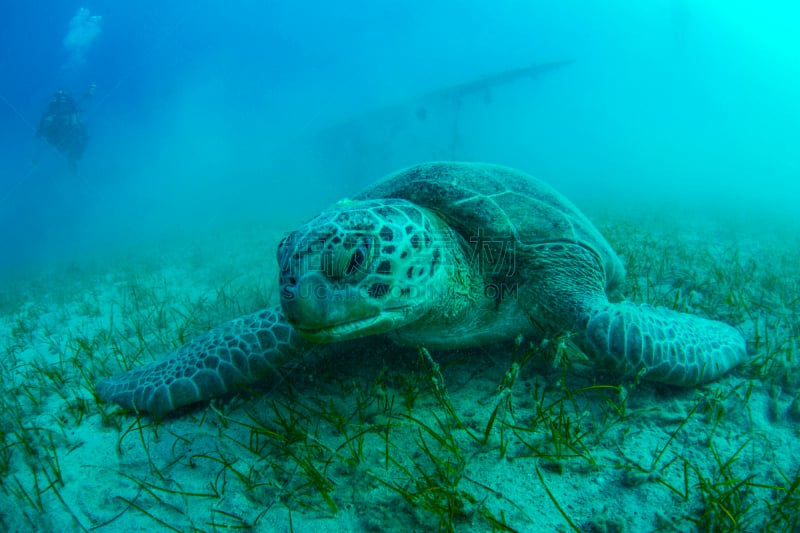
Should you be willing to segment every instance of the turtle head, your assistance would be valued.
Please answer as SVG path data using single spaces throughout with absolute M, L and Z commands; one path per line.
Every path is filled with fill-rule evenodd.
M 447 242 L 452 244 L 453 234 L 437 216 L 408 201 L 395 199 L 344 201 L 306 223 L 283 239 L 277 249 L 280 269 L 280 296 L 283 312 L 290 324 L 304 337 L 316 342 L 331 342 L 387 332 L 415 322 L 429 311 L 436 300 L 436 291 L 447 284 L 443 282 Z

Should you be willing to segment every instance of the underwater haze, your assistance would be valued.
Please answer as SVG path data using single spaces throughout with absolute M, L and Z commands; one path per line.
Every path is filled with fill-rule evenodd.
M 34 531 L 475 532 L 800 531 L 800 98 L 800 2 L 785 0 L 312 0 L 4 1 L 0 25 L 0 532 Z M 436 177 L 412 182 L 408 173 L 358 194 L 384 175 L 425 162 L 450 160 L 505 165 L 445 164 L 413 167 Z M 528 175 L 552 185 L 566 200 Z
M 184 235 L 250 220 L 266 221 L 283 230 L 394 169 L 430 159 L 480 160 L 520 167 L 552 184 L 580 204 L 703 206 L 756 218 L 779 211 L 792 220 L 799 195 L 800 51 L 796 29 L 800 8 L 788 1 L 669 0 L 646 2 L 425 1 L 265 2 L 27 2 L 10 0 L 0 34 L 0 180 L 0 251 L 3 267 L 23 268 L 89 255 L 174 234 Z M 64 156 L 34 133 L 53 92 L 61 88 L 79 99 L 95 83 L 97 91 L 78 105 L 90 139 L 73 173 Z M 417 105 L 414 99 L 448 87 L 540 63 L 566 60 L 572 63 L 533 79 L 522 78 L 459 97 Z

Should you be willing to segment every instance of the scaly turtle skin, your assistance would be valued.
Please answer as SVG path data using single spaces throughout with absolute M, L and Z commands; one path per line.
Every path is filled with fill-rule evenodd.
M 317 343 L 333 343 L 373 335 L 384 335 L 398 344 L 442 349 L 476 346 L 520 336 L 543 339 L 569 332 L 584 353 L 624 375 L 641 373 L 645 379 L 688 387 L 717 378 L 746 359 L 745 342 L 737 330 L 726 324 L 661 308 L 615 300 L 624 276 L 624 267 L 608 243 L 578 209 L 548 185 L 511 168 L 471 163 L 429 163 L 405 169 L 383 179 L 351 200 L 344 200 L 285 237 L 278 248 L 281 305 L 226 323 L 193 340 L 164 359 L 99 382 L 95 388 L 100 399 L 160 417 L 184 405 L 207 400 L 280 371 Z

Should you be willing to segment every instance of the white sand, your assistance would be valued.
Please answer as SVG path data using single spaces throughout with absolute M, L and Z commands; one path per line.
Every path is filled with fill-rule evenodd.
M 795 234 L 762 234 L 705 223 L 653 221 L 607 219 L 599 224 L 631 268 L 630 290 L 640 300 L 713 313 L 743 329 L 755 362 L 710 385 L 687 391 L 645 383 L 636 386 L 595 369 L 568 347 L 555 368 L 553 349 L 537 350 L 511 387 L 504 379 L 513 359 L 514 342 L 467 352 L 434 352 L 446 386 L 436 393 L 431 367 L 413 350 L 366 343 L 360 352 L 304 360 L 286 372 L 290 383 L 267 385 L 256 394 L 200 406 L 157 424 L 94 402 L 92 384 L 128 364 L 149 361 L 217 323 L 274 302 L 274 250 L 279 234 L 258 228 L 232 230 L 191 242 L 166 243 L 93 262 L 57 266 L 37 277 L 0 286 L 0 354 L 3 392 L 0 419 L 0 530 L 8 531 L 212 531 L 250 528 L 259 531 L 491 531 L 549 531 L 570 531 L 570 521 L 582 531 L 721 530 L 789 530 L 798 524 L 798 420 L 789 407 L 798 394 L 798 240 Z

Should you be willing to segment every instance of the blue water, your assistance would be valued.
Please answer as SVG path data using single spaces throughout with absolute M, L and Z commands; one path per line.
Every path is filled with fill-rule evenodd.
M 72 2 L 7 0 L 0 28 L 0 265 L 21 269 L 171 234 L 254 220 L 298 221 L 388 171 L 427 159 L 448 158 L 489 161 L 517 166 L 550 182 L 578 202 L 710 205 L 731 211 L 787 213 L 799 199 L 800 51 L 796 29 L 800 8 L 792 1 L 667 0 L 650 2 L 583 0 L 566 2 L 444 0 L 307 2 L 215 1 Z M 91 140 L 74 173 L 58 151 L 33 136 L 39 119 L 53 92 L 62 88 L 79 98 L 93 82 L 97 93 L 80 106 Z M 461 98 L 417 101 L 415 97 L 502 72 L 556 59 L 575 62 L 536 79 L 523 79 Z
M 298 457 L 278 456 L 296 443 L 279 437 L 260 454 L 246 452 L 251 408 L 300 415 L 301 445 L 336 486 L 337 523 L 387 529 L 433 523 L 400 497 L 418 476 L 408 462 L 389 466 L 389 429 L 393 435 L 393 457 L 415 462 L 438 438 L 422 430 L 449 420 L 436 373 L 414 366 L 417 354 L 355 352 L 287 370 L 301 401 L 295 407 L 281 388 L 231 405 L 239 421 L 219 433 L 218 415 L 182 416 L 165 422 L 159 439 L 149 426 L 134 430 L 132 415 L 107 416 L 110 406 L 96 402 L 94 385 L 134 360 L 161 357 L 187 336 L 276 298 L 274 246 L 282 233 L 390 171 L 432 159 L 478 160 L 515 166 L 555 186 L 597 222 L 629 267 L 629 293 L 635 300 L 694 310 L 735 325 L 746 338 L 751 361 L 706 388 L 677 391 L 644 384 L 615 391 L 581 363 L 568 383 L 543 352 L 514 390 L 518 416 L 499 402 L 510 392 L 507 348 L 486 347 L 467 366 L 437 350 L 457 411 L 478 439 L 465 438 L 471 480 L 459 488 L 480 496 L 454 522 L 472 526 L 476 508 L 508 512 L 510 524 L 565 524 L 557 500 L 579 524 L 664 527 L 663 514 L 679 528 L 734 527 L 757 524 L 796 526 L 797 344 L 800 171 L 800 2 L 784 0 L 494 0 L 118 1 L 4 0 L 0 14 L 0 379 L 0 471 L 15 483 L 0 484 L 0 530 L 130 529 L 192 522 L 202 528 L 262 521 L 261 528 L 333 529 L 322 494 L 302 494 Z M 549 444 L 546 432 L 537 433 L 536 404 L 568 405 L 575 411 L 558 418 L 568 431 L 598 431 L 589 463 L 540 462 L 550 453 L 515 441 L 504 460 L 503 430 L 527 423 L 532 431 L 511 439 Z M 35 134 L 44 111 L 58 89 L 75 96 L 90 140 L 76 164 Z M 317 405 L 358 414 L 358 422 L 329 432 Z M 353 468 L 362 435 L 386 452 Z M 548 62 L 564 62 L 534 78 L 513 73 Z M 215 460 L 228 455 L 228 445 L 244 455 L 230 468 Z M 400 393 L 422 399 L 401 418 Z M 436 486 L 416 485 L 419 496 L 448 497 Z M 698 213 L 719 223 L 696 231 L 691 216 Z M 699 501 L 715 490 L 727 494 L 723 505 Z M 229 492 L 200 501 L 212 481 Z M 596 397 L 603 416 L 586 417 Z M 316 498 L 323 513 L 303 511 Z M 255 476 L 246 484 L 235 468 Z

